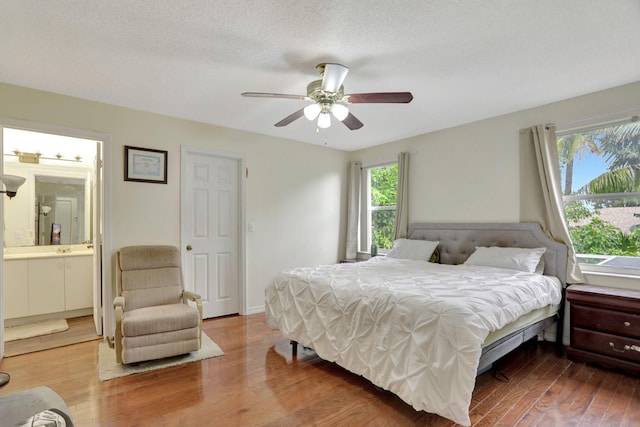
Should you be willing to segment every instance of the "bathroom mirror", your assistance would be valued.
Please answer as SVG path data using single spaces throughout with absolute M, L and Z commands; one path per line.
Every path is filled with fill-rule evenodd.
M 20 176 L 26 176 L 27 180 L 12 200 L 4 199 L 4 247 L 60 245 L 70 245 L 92 242 L 91 225 L 91 174 L 89 170 L 61 170 L 43 165 L 31 165 L 27 168 L 5 163 L 5 170 Z
M 26 130 L 2 127 L 3 153 L 2 173 L 20 176 L 26 179 L 13 198 L 3 197 L 3 209 L 4 247 L 12 247 L 58 245 L 72 245 L 92 242 L 92 178 L 95 174 L 94 165 L 98 146 L 96 141 Z
M 90 241 L 90 234 L 85 232 L 89 225 L 86 198 L 85 180 L 78 178 L 49 176 L 45 175 L 34 175 L 35 185 L 35 218 L 34 229 L 36 233 L 35 245 L 67 245 L 78 244 Z

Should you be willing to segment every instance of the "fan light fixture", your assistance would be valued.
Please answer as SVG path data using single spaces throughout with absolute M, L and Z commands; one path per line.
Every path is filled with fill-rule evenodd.
M 0 177 L 0 179 L 3 183 L 5 187 L 6 191 L 0 191 L 0 193 L 5 193 L 10 199 L 14 197 L 17 193 L 18 188 L 26 181 L 26 178 L 14 175 L 9 175 L 5 174 Z
M 304 114 L 307 119 L 312 121 L 318 118 L 317 124 L 319 128 L 327 128 L 331 126 L 331 120 L 329 112 L 339 121 L 343 121 L 349 115 L 349 108 L 341 104 L 321 103 L 315 103 L 309 105 L 304 108 Z

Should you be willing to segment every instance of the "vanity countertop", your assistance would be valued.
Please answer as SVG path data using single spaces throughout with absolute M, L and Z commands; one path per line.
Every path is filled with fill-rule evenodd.
M 88 256 L 93 255 L 93 249 L 89 248 L 85 245 L 53 247 L 54 246 L 36 247 L 4 248 L 3 260 L 35 259 L 50 258 L 67 257 Z

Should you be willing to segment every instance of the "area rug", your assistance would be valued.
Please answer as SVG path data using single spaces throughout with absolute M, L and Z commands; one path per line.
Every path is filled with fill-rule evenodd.
M 7 342 L 51 334 L 66 331 L 69 327 L 67 321 L 64 319 L 54 319 L 56 320 L 51 320 L 17 326 L 9 327 L 5 328 L 4 335 L 4 341 Z
M 99 344 L 99 351 L 98 374 L 100 382 L 137 373 L 150 371 L 192 362 L 205 359 L 224 355 L 224 353 L 216 343 L 203 333 L 202 336 L 202 345 L 200 350 L 185 355 L 172 357 L 153 361 L 143 362 L 133 365 L 124 365 L 116 363 L 115 349 L 109 347 L 107 343 L 103 342 Z

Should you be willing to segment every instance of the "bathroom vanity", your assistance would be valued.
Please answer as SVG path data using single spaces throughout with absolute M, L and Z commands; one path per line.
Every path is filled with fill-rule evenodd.
M 5 320 L 65 312 L 69 313 L 68 317 L 90 313 L 93 305 L 93 250 L 85 245 L 73 245 L 62 247 L 51 246 L 24 248 L 6 248 L 4 255 L 4 310 Z

